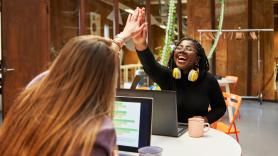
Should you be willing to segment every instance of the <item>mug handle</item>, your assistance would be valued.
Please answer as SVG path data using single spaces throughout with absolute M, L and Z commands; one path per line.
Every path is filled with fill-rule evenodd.
M 208 132 L 210 128 L 210 124 L 208 123 L 204 123 L 205 128 L 204 129 L 204 133 Z

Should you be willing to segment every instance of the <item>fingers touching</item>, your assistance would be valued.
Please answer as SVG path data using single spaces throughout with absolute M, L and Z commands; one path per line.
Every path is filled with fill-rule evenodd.
M 137 7 L 134 12 L 133 14 L 129 14 L 127 21 L 128 22 L 138 22 L 139 24 L 143 24 L 145 21 L 145 8 L 140 9 L 140 8 Z
M 139 20 L 140 24 L 146 23 L 145 22 L 145 8 L 141 8 L 143 9 L 140 9 L 139 19 L 140 21 Z
M 136 32 L 133 34 L 136 34 L 137 37 L 137 35 L 143 33 L 141 32 L 145 30 L 144 29 L 147 27 L 147 23 L 145 23 L 141 25 L 140 26 Z
M 136 38 L 140 36 L 143 36 L 141 37 L 145 38 L 147 34 L 147 23 L 143 23 L 145 24 L 142 24 L 136 34 L 135 36 L 134 34 L 134 38 Z
M 139 15 L 140 9 L 137 7 L 132 15 L 131 20 L 131 21 L 135 22 L 133 21 L 137 21 Z
M 129 14 L 126 22 L 127 23 L 131 21 L 131 16 L 133 15 Z
M 143 9 L 137 7 L 134 12 L 133 14 L 129 14 L 127 20 L 125 27 L 122 33 L 123 36 L 126 36 L 126 38 L 133 38 L 133 42 L 134 41 L 138 43 L 144 43 L 145 41 L 146 36 L 147 32 L 147 24 L 145 21 L 145 8 L 141 8 Z

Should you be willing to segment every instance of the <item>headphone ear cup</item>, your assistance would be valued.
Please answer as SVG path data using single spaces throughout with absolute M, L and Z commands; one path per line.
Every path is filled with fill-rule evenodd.
M 178 79 L 182 78 L 181 77 L 181 72 L 179 68 L 174 68 L 172 72 L 172 74 L 173 78 Z
M 188 75 L 188 80 L 193 82 L 197 80 L 199 75 L 199 70 L 197 69 L 198 70 L 191 69 Z

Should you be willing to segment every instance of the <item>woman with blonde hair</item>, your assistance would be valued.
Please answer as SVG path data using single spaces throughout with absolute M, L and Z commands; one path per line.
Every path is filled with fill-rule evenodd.
M 58 56 L 46 74 L 23 91 L 16 100 L 5 117 L 4 122 L 0 130 L 0 150 L 1 156 L 59 156 L 63 155 L 67 156 L 112 155 L 116 146 L 115 139 L 115 130 L 112 122 L 114 107 L 115 92 L 119 63 L 119 58 L 117 50 L 123 45 L 123 43 L 142 30 L 143 26 L 138 28 L 138 20 L 139 12 L 137 9 L 134 14 L 129 16 L 126 26 L 124 30 L 119 37 L 112 40 L 96 36 L 81 36 L 73 38 L 63 47 Z
M 111 47 L 111 41 L 95 36 L 81 36 L 70 40 L 61 51 L 58 57 L 50 68 L 48 73 L 44 78 L 23 91 L 17 99 L 5 118 L 1 132 L 0 152 L 2 156 L 19 155 L 74 155 L 79 153 L 82 155 L 90 155 L 90 150 L 93 146 L 96 140 L 97 134 L 100 129 L 103 122 L 110 122 L 107 117 L 112 117 L 113 103 L 115 95 L 115 90 L 111 86 L 115 88 L 117 75 L 118 56 Z M 114 131 L 113 127 L 108 127 L 107 131 Z M 114 144 L 115 140 L 111 140 L 110 144 Z

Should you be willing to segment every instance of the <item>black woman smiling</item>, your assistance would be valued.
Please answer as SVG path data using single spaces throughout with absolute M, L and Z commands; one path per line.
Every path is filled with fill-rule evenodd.
M 201 116 L 206 122 L 213 123 L 222 117 L 226 110 L 226 107 L 222 92 L 218 83 L 214 76 L 208 72 L 209 68 L 209 64 L 203 48 L 198 41 L 188 38 L 181 39 L 172 53 L 168 63 L 168 67 L 160 65 L 155 59 L 146 41 L 147 28 L 145 27 L 141 33 L 133 38 L 137 53 L 145 71 L 150 77 L 155 82 L 159 85 L 162 90 L 172 90 L 176 91 L 177 95 L 178 118 L 179 122 L 187 122 L 188 118 L 195 116 Z M 145 23 L 144 18 L 141 18 L 140 24 Z M 140 13 L 144 15 L 145 11 L 141 8 Z M 209 105 L 211 109 L 208 111 Z

